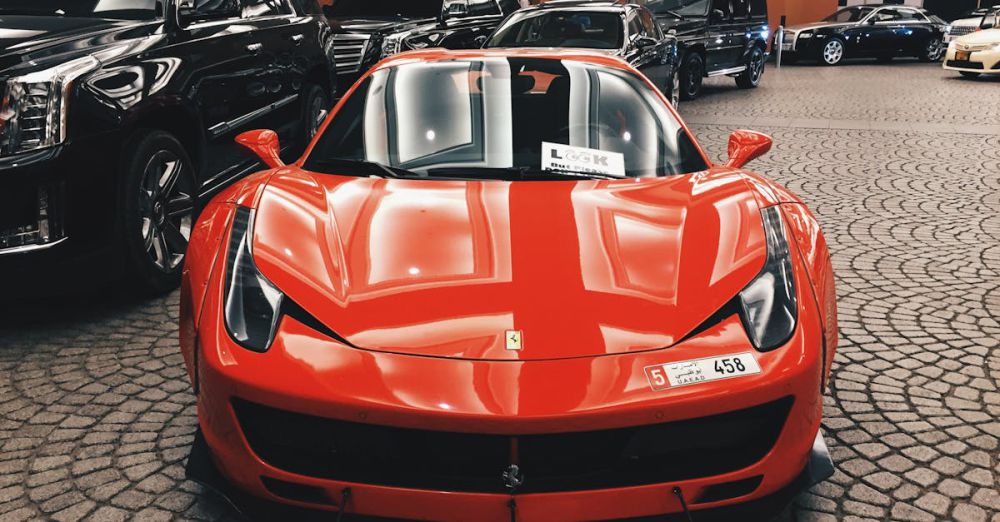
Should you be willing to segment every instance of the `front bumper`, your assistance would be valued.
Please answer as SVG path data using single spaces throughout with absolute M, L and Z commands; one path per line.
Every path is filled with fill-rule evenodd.
M 732 469 L 692 472 L 665 481 L 515 494 L 517 521 L 639 518 L 684 511 L 673 489 L 679 487 L 694 512 L 748 503 L 776 494 L 794 484 L 808 466 L 819 429 L 823 372 L 822 327 L 801 299 L 800 323 L 788 345 L 769 353 L 756 355 L 763 373 L 738 378 L 654 391 L 642 370 L 650 365 L 752 351 L 736 317 L 667 350 L 592 358 L 526 362 L 454 360 L 358 350 L 339 344 L 286 316 L 269 352 L 254 354 L 235 345 L 221 327 L 219 274 L 213 275 L 195 345 L 182 348 L 195 376 L 200 427 L 218 471 L 235 489 L 268 501 L 313 509 L 338 510 L 345 487 L 352 491 L 346 511 L 388 518 L 446 520 L 510 520 L 510 495 L 502 489 L 503 466 L 495 470 L 497 491 L 476 487 L 466 490 L 385 483 L 377 473 L 372 481 L 305 471 L 257 454 L 234 404 L 247 402 L 297 417 L 390 430 L 417 430 L 459 437 L 460 443 L 483 435 L 516 439 L 555 433 L 578 439 L 577 434 L 682 422 L 751 409 L 788 399 L 790 408 L 761 457 Z M 275 425 L 288 431 L 291 446 L 304 438 L 290 422 Z M 525 490 L 536 471 L 525 462 Z M 691 439 L 712 438 L 716 433 L 693 433 Z
M 107 260 L 115 233 L 114 224 L 116 193 L 116 165 L 107 158 L 118 158 L 118 153 L 105 144 L 115 142 L 102 136 L 14 157 L 0 158 L 0 284 L 6 291 L 15 294 L 34 291 L 47 286 L 61 286 L 79 279 L 90 279 Z
M 954 46 L 950 46 L 945 57 L 943 68 L 947 70 L 966 72 L 971 72 L 985 74 L 1000 74 L 1000 48 L 996 47 L 987 50 L 979 51 L 972 51 L 968 60 L 960 61 L 956 60 L 956 54 L 960 51 Z

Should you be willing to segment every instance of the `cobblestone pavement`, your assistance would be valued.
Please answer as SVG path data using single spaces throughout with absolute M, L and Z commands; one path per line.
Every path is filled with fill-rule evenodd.
M 838 271 L 842 336 L 825 413 L 824 430 L 838 468 L 835 477 L 800 496 L 783 520 L 925 520 L 1000 521 L 1000 420 L 1000 133 L 988 129 L 1000 121 L 1000 81 L 959 82 L 932 65 L 896 64 L 887 66 L 853 65 L 838 68 L 786 67 L 753 92 L 735 91 L 729 79 L 711 80 L 707 97 L 682 108 L 714 158 L 724 154 L 726 136 L 733 127 L 754 124 L 775 137 L 775 150 L 751 166 L 794 189 L 813 207 L 825 227 Z M 91 520 L 229 519 L 234 515 L 198 486 L 183 479 L 183 466 L 197 421 L 176 340 L 177 294 L 162 298 L 144 302 L 115 297 L 29 304 L 0 315 L 0 522 L 34 519 Z M 878 121 L 896 124 L 894 130 L 877 126 Z M 947 133 L 931 124 L 953 125 Z

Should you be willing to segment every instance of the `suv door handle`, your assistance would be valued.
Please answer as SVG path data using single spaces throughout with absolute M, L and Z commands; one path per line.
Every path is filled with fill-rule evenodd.
M 301 45 L 305 38 L 306 37 L 302 34 L 296 34 L 291 37 L 291 39 L 295 44 L 296 45 Z
M 263 48 L 263 44 L 259 43 L 251 43 L 246 46 L 246 50 L 252 54 L 256 54 L 260 52 Z

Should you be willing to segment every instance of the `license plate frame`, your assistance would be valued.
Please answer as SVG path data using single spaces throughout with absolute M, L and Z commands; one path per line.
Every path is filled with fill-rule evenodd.
M 762 373 L 759 363 L 751 351 L 733 354 L 658 364 L 644 367 L 644 372 L 652 389 L 655 391 L 753 375 Z

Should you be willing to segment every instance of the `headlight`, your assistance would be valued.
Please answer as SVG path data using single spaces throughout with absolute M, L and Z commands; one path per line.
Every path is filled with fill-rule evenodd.
M 281 314 L 283 294 L 258 271 L 252 253 L 254 211 L 244 207 L 239 207 L 234 218 L 227 254 L 224 319 L 226 328 L 232 338 L 243 347 L 258 352 L 265 352 L 272 343 Z
M 798 38 L 806 39 L 808 38 L 812 38 L 815 34 L 811 32 L 803 32 L 798 35 Z
M 740 316 L 748 335 L 756 348 L 760 351 L 769 351 L 779 347 L 789 340 L 794 331 L 797 319 L 797 300 L 789 247 L 785 234 L 785 229 L 780 209 L 776 206 L 762 210 L 762 215 L 767 247 L 767 257 L 763 270 L 739 295 Z
M 65 141 L 68 103 L 73 81 L 81 75 L 95 69 L 99 63 L 95 58 L 87 56 L 48 69 L 10 78 L 0 88 L 0 157 L 54 146 Z
M 403 40 L 403 47 L 407 49 L 422 49 L 437 46 L 442 39 L 444 35 L 440 33 L 431 33 L 429 34 L 424 34 L 408 37 Z

